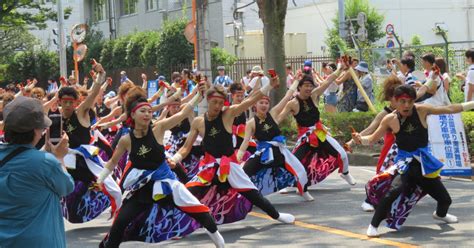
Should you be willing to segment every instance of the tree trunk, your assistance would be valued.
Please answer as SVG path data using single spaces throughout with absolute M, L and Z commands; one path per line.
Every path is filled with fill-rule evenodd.
M 276 72 L 280 79 L 280 87 L 273 92 L 272 97 L 272 105 L 278 102 L 285 95 L 286 89 L 285 53 L 284 38 L 285 20 L 288 0 L 256 0 L 259 8 L 259 14 L 264 26 L 263 30 L 264 38 L 265 70 L 271 69 L 275 69 Z

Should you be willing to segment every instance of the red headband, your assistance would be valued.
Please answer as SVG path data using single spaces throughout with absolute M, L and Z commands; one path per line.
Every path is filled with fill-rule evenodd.
M 213 98 L 216 98 L 221 99 L 225 101 L 226 99 L 226 98 L 220 95 L 212 95 L 208 97 L 207 96 L 207 100 L 209 100 Z
M 133 113 L 140 108 L 144 106 L 147 106 L 151 108 L 151 105 L 147 102 L 142 102 L 138 104 L 132 109 L 131 113 Z
M 268 100 L 266 101 L 270 102 L 270 98 L 268 96 L 264 96 L 259 100 Z
M 402 95 L 395 97 L 396 100 L 401 99 L 409 99 L 413 100 L 414 98 L 410 96 L 406 93 L 403 93 Z
M 60 99 L 61 101 L 66 100 L 72 101 L 76 101 L 78 100 L 72 97 L 61 97 Z

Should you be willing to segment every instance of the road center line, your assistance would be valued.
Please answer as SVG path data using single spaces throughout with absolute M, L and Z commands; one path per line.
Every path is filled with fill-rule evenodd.
M 347 231 L 330 227 L 323 226 L 314 224 L 311 224 L 299 221 L 295 221 L 294 225 L 300 227 L 319 231 L 334 234 L 351 238 L 359 239 L 391 246 L 398 247 L 408 248 L 409 247 L 418 247 L 418 246 L 406 243 L 404 243 L 378 238 L 370 238 L 365 235 L 360 234 Z M 264 214 L 254 212 L 250 212 L 249 215 L 259 218 L 268 219 L 272 220 L 272 218 Z

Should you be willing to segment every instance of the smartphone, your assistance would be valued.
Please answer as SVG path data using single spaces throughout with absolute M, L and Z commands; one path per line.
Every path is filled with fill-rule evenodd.
M 273 78 L 274 77 L 276 77 L 276 73 L 274 69 L 269 69 L 268 71 L 269 75 Z
M 61 114 L 52 114 L 48 116 L 52 122 L 52 123 L 49 129 L 49 139 L 52 144 L 58 144 L 61 139 L 63 127 L 63 123 Z

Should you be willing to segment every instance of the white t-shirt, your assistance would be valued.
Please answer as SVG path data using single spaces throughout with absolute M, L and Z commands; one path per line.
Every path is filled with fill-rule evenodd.
M 338 91 L 339 87 L 339 85 L 338 85 L 334 82 L 332 82 L 325 91 L 324 94 L 325 95 L 327 96 L 328 95 L 331 93 L 334 93 Z
M 243 82 L 245 86 L 248 86 L 250 82 L 250 78 L 248 76 L 244 76 L 242 79 Z
M 443 82 L 439 76 L 435 81 L 435 82 L 437 89 L 436 93 L 431 97 L 424 101 L 423 103 L 432 105 L 437 106 L 442 106 L 449 105 L 450 103 L 446 90 L 445 90 Z M 428 76 L 427 78 L 431 78 L 433 72 L 431 71 Z
M 264 76 L 261 79 L 261 85 L 262 83 L 261 87 L 263 87 L 269 84 L 270 84 L 270 79 L 268 77 Z M 252 90 L 255 86 L 257 82 L 258 77 L 254 77 L 250 82 L 248 86 L 252 88 Z
M 294 80 L 294 76 L 290 74 L 288 74 L 286 80 L 287 84 L 287 88 L 290 88 Z
M 465 97 L 465 102 L 474 100 L 474 94 L 473 92 L 472 97 L 471 99 L 467 99 L 468 92 L 469 88 L 469 84 L 473 85 L 470 87 L 473 87 L 474 85 L 474 64 L 472 65 L 470 65 L 467 72 L 466 78 L 464 91 Z

